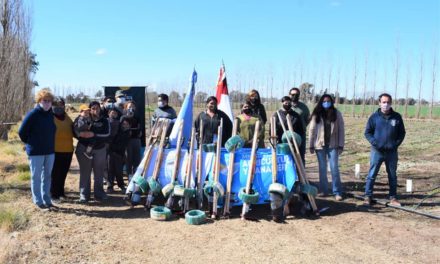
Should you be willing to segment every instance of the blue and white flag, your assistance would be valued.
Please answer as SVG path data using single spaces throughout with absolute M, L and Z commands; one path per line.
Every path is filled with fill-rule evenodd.
M 197 81 L 197 73 L 194 69 L 190 79 L 190 85 L 187 93 L 185 97 L 180 111 L 177 117 L 170 135 L 169 138 L 170 145 L 174 147 L 176 146 L 180 123 L 184 121 L 183 130 L 183 136 L 184 140 L 183 142 L 183 146 L 186 146 L 191 136 L 191 132 L 193 119 L 193 104 L 195 92 L 195 85 Z

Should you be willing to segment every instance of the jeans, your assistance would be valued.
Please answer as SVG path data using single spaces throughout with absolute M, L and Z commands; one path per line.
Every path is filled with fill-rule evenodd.
M 366 182 L 365 191 L 365 196 L 372 197 L 373 193 L 373 188 L 377 175 L 382 163 L 385 162 L 386 170 L 388 175 L 389 187 L 389 195 L 391 199 L 396 197 L 397 187 L 397 176 L 396 172 L 397 168 L 398 156 L 397 150 L 382 152 L 372 148 L 370 155 L 370 167 Z
M 50 154 L 48 155 L 42 155 L 28 156 L 30 168 L 31 176 L 31 185 L 32 199 L 35 204 L 39 206 L 44 204 L 47 205 L 52 205 L 50 193 L 51 183 L 51 174 L 54 162 L 55 154 Z
M 339 156 L 337 148 L 331 148 L 324 146 L 323 149 L 317 149 L 315 150 L 317 157 L 319 165 L 319 179 L 320 183 L 319 186 L 320 192 L 327 196 L 328 192 L 327 168 L 327 158 L 329 160 L 332 178 L 332 190 L 334 195 L 342 195 L 342 186 L 340 178 L 339 168 L 338 161 Z

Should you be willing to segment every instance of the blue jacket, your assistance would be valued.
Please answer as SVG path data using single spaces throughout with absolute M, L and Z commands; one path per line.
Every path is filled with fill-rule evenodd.
M 25 117 L 19 129 L 18 133 L 20 138 L 26 145 L 26 151 L 29 156 L 44 155 L 54 154 L 55 136 L 56 128 L 52 111 L 45 111 L 38 105 L 29 112 Z
M 396 150 L 404 140 L 406 132 L 402 118 L 400 114 L 391 109 L 391 113 L 388 115 L 384 115 L 379 108 L 376 112 L 371 115 L 367 123 L 366 128 L 364 133 L 366 138 L 370 143 L 372 147 L 380 151 L 389 151 Z

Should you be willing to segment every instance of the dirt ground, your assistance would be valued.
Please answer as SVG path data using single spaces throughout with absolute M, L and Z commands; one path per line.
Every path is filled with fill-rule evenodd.
M 274 223 L 268 218 L 269 206 L 263 205 L 253 208 L 252 213 L 257 219 L 252 221 L 239 220 L 239 208 L 233 208 L 231 219 L 209 220 L 205 225 L 195 226 L 188 225 L 182 217 L 176 216 L 169 222 L 158 222 L 149 218 L 149 213 L 139 206 L 131 209 L 124 202 L 120 193 L 110 194 L 110 199 L 103 202 L 93 202 L 88 205 L 77 204 L 78 194 L 78 166 L 75 159 L 66 184 L 68 199 L 60 204 L 57 212 L 41 212 L 33 206 L 28 184 L 6 184 L 9 173 L 14 171 L 14 164 L 27 161 L 23 155 L 14 158 L 1 154 L 0 167 L 4 178 L 0 177 L 0 193 L 12 192 L 15 198 L 3 205 L 21 209 L 31 217 L 26 229 L 10 232 L 0 230 L 0 263 L 204 263 L 317 263 L 358 263 L 362 262 L 373 263 L 440 263 L 440 221 L 378 205 L 368 208 L 363 207 L 360 200 L 351 197 L 355 194 L 362 194 L 364 180 L 354 178 L 354 164 L 360 163 L 363 178 L 368 170 L 369 148 L 363 134 L 365 119 L 346 118 L 347 136 L 345 151 L 341 157 L 340 164 L 343 184 L 347 195 L 343 202 L 337 202 L 331 197 L 317 199 L 318 208 L 329 208 L 318 217 L 308 218 L 296 213 L 281 224 Z M 403 205 L 410 207 L 418 203 L 431 190 L 440 185 L 440 122 L 406 121 L 407 137 L 400 150 L 398 191 Z M 423 201 L 419 209 L 439 216 L 440 194 Z M 308 177 L 313 182 L 317 183 L 317 169 L 316 156 L 308 154 L 306 158 Z M 386 174 L 383 168 L 375 189 L 378 198 L 386 198 L 388 187 Z M 405 192 L 405 179 L 413 179 L 414 192 L 410 194 Z

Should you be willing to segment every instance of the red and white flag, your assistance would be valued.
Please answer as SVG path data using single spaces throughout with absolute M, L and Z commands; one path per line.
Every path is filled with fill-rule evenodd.
M 221 68 L 217 85 L 216 97 L 218 101 L 218 109 L 224 112 L 230 119 L 232 123 L 233 120 L 233 114 L 230 100 L 228 90 L 226 76 L 224 63 Z

